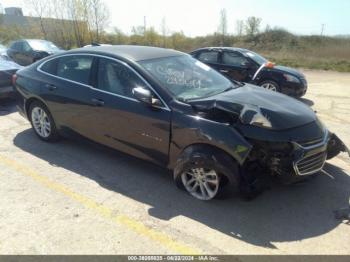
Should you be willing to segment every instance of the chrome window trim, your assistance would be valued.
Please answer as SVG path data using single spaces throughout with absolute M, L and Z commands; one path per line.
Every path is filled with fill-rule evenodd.
M 150 90 L 154 92 L 161 101 L 164 106 L 162 107 L 158 107 L 156 108 L 163 109 L 164 109 L 168 111 L 171 111 L 167 104 L 165 102 L 155 89 L 145 80 L 143 76 L 138 73 L 138 72 L 125 62 L 118 59 L 102 55 L 85 53 L 81 53 L 77 54 L 63 54 L 49 59 L 41 63 L 36 69 L 39 72 L 49 76 L 76 84 L 84 86 L 89 88 L 93 90 L 108 94 L 122 98 L 132 101 L 140 103 L 140 101 L 134 98 L 121 95 L 110 92 L 96 88 L 90 85 L 85 84 L 72 80 L 57 76 L 44 71 L 41 68 L 43 65 L 55 59 L 58 59 L 62 57 L 71 56 L 88 56 L 99 57 L 115 61 L 116 62 L 125 66 L 137 75 L 141 80 Z

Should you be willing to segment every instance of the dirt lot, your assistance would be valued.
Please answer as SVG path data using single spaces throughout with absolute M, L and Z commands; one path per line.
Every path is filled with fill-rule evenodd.
M 347 205 L 350 195 L 350 160 L 344 153 L 326 164 L 324 173 L 306 183 L 287 187 L 276 185 L 253 201 L 247 202 L 240 199 L 217 200 L 209 202 L 200 202 L 180 191 L 175 187 L 168 171 L 139 160 L 100 146 L 69 140 L 64 140 L 56 144 L 49 144 L 39 141 L 32 131 L 28 122 L 16 113 L 13 104 L 1 100 L 0 116 L 0 254 L 7 254 L 149 254 L 201 253 L 222 254 L 350 254 L 350 226 L 334 218 L 333 211 Z M 303 101 L 313 107 L 325 124 L 350 146 L 350 74 L 313 71 L 305 71 L 310 84 L 308 93 Z

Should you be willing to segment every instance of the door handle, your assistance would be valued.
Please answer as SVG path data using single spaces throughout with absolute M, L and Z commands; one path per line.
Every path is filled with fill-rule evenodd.
M 226 70 L 220 70 L 220 72 L 224 73 L 228 73 L 230 71 Z
M 104 106 L 104 101 L 100 99 L 92 98 L 94 99 L 91 99 L 92 102 L 94 106 Z
M 49 91 L 52 91 L 57 89 L 57 87 L 55 85 L 51 84 L 46 84 L 45 87 L 48 88 Z

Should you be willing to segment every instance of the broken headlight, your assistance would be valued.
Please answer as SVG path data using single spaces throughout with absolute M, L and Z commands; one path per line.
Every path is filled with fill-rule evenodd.
M 267 117 L 263 115 L 261 111 L 258 107 L 250 105 L 248 106 L 249 105 L 245 106 L 241 112 L 240 117 L 240 119 L 243 124 L 247 124 L 261 127 L 266 128 L 272 128 L 272 125 L 270 121 Z
M 250 122 L 251 125 L 259 126 L 261 127 L 272 128 L 271 122 L 269 121 L 267 117 L 264 116 L 261 112 L 257 112 L 252 118 Z

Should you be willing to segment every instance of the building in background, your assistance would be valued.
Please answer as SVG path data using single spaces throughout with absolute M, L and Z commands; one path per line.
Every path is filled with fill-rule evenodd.
M 66 48 L 74 46 L 78 46 L 86 44 L 83 40 L 89 32 L 85 22 L 66 19 L 60 19 L 41 17 L 27 16 L 23 15 L 22 8 L 16 7 L 9 7 L 4 9 L 3 13 L 0 12 L 0 42 L 6 43 L 17 38 L 37 38 L 49 40 L 57 44 L 63 48 Z M 4 36 L 1 36 L 3 32 Z

